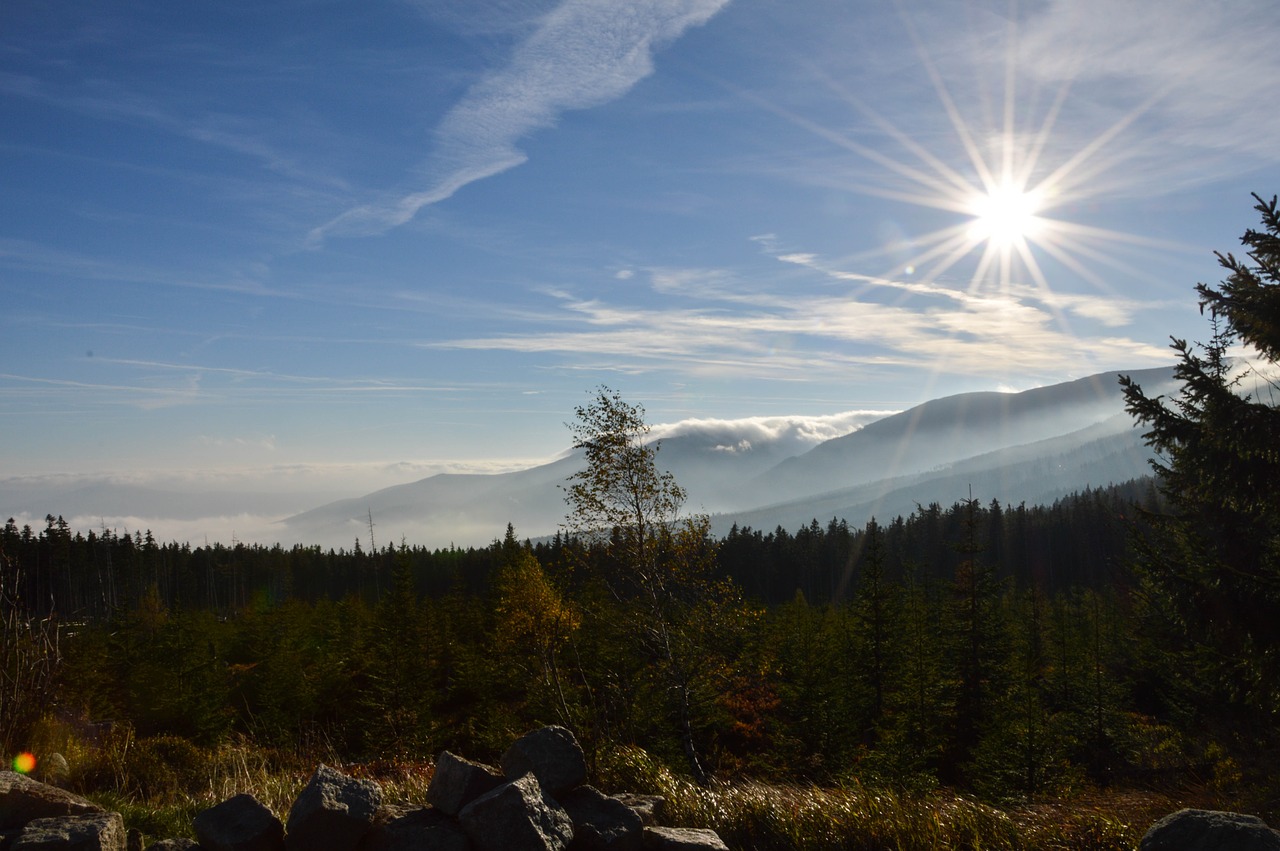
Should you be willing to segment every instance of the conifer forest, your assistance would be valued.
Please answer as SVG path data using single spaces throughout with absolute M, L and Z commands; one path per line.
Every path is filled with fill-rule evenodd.
M 1263 229 L 1245 234 L 1246 258 L 1223 254 L 1224 282 L 1197 290 L 1213 336 L 1205 344 L 1172 341 L 1183 393 L 1175 399 L 1149 398 L 1131 381 L 1125 387 L 1128 409 L 1158 455 L 1152 477 L 1088 490 L 1046 506 L 1004 505 L 983 495 L 853 527 L 835 517 L 794 529 L 737 528 L 715 539 L 706 518 L 684 512 L 684 492 L 661 469 L 640 410 L 605 387 L 578 411 L 572 435 L 588 462 L 566 485 L 566 523 L 552 539 L 528 540 L 510 526 L 485 548 L 429 550 L 407 545 L 345 549 L 162 542 L 143 531 L 74 528 L 54 513 L 40 529 L 10 521 L 0 533 L 1 676 L 0 743 L 12 755 L 55 729 L 201 749 L 229 742 L 333 755 L 344 760 L 427 759 L 444 749 L 486 759 L 536 724 L 559 723 L 574 731 L 592 760 L 627 745 L 699 783 L 735 778 L 917 790 L 947 787 L 992 800 L 1109 788 L 1170 788 L 1193 783 L 1249 798 L 1261 812 L 1280 812 L 1274 775 L 1280 690 L 1280 418 L 1274 366 L 1280 355 L 1280 226 L 1275 200 L 1257 199 Z M 1242 373 L 1232 355 L 1243 344 L 1256 353 L 1253 372 Z

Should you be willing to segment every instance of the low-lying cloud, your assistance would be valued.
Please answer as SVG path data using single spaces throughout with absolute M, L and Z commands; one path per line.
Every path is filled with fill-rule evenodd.
M 801 416 L 765 416 L 734 419 L 692 418 L 669 424 L 655 424 L 651 430 L 651 436 L 656 439 L 690 436 L 703 437 L 716 451 L 741 452 L 772 446 L 788 454 L 803 452 L 822 442 L 849 434 L 871 422 L 897 412 L 889 410 L 853 410 L 827 415 Z

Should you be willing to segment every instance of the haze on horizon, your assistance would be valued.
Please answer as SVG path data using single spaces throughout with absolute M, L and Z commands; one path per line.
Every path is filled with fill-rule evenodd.
M 449 470 L 514 469 L 556 458 L 568 447 L 566 422 L 591 388 L 605 382 L 647 408 L 651 423 L 784 418 L 794 426 L 847 412 L 890 412 L 955 392 L 1036 387 L 1109 370 L 1168 364 L 1168 336 L 1204 336 L 1191 287 L 1220 277 L 1212 251 L 1233 249 L 1253 218 L 1249 194 L 1280 192 L 1279 116 L 1266 107 L 1280 82 L 1279 22 L 1266 0 L 1211 7 L 1192 2 L 949 2 L 922 10 L 885 2 L 770 4 L 741 0 L 400 1 L 368 7 L 288 4 L 208 9 L 146 1 L 124 8 L 18 1 L 0 9 L 0 140 L 7 166 L 0 174 L 0 481 L 10 489 L 78 478 L 294 496 L 311 504 Z

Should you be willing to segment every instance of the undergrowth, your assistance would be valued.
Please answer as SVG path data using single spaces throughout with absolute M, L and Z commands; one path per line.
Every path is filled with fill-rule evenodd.
M 666 799 L 665 818 L 671 824 L 715 829 L 733 851 L 864 851 L 931 849 L 1088 849 L 1092 851 L 1131 851 L 1152 822 L 1188 803 L 1161 794 L 1111 791 L 998 808 L 953 792 L 904 793 L 852 784 L 834 789 L 795 784 L 745 782 L 717 783 L 705 788 L 670 772 L 638 748 L 620 748 L 602 760 L 599 782 L 608 791 L 632 790 L 660 794 Z
M 717 782 L 703 788 L 669 770 L 641 749 L 622 747 L 601 756 L 593 782 L 607 792 L 630 791 L 664 796 L 664 824 L 715 829 L 732 851 L 850 851 L 936 849 L 1094 849 L 1098 851 L 1133 849 L 1151 822 L 1181 806 L 1206 802 L 1147 792 L 1096 792 L 997 807 L 951 791 L 906 792 L 851 783 L 833 789 L 793 783 Z M 51 779 L 124 816 L 125 823 L 150 838 L 191 837 L 194 815 L 239 793 L 251 793 L 284 822 L 292 804 L 318 763 L 323 762 L 351 775 L 378 781 L 386 804 L 424 805 L 433 767 L 428 761 L 401 759 L 349 764 L 321 750 L 305 753 L 266 750 L 245 742 L 205 749 L 175 737 L 135 738 L 126 726 L 109 730 L 94 743 L 44 730 L 45 748 L 58 744 L 65 752 L 66 775 Z

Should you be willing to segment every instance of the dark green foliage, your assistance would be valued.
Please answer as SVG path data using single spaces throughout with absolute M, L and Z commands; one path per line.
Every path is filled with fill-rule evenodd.
M 446 749 L 493 760 L 517 734 L 542 723 L 570 723 L 593 759 L 622 743 L 638 744 L 669 765 L 687 764 L 686 730 L 707 770 L 823 782 L 871 782 L 918 791 L 949 779 L 993 796 L 1058 789 L 1085 781 L 1122 782 L 1151 770 L 1186 770 L 1212 742 L 1175 732 L 1191 719 L 1170 696 L 1171 669 L 1157 645 L 1132 640 L 1146 603 L 1112 580 L 1123 553 L 1109 544 L 1133 508 L 1118 491 L 1090 492 L 1042 509 L 965 503 L 855 530 L 838 522 L 764 536 L 740 529 L 721 542 L 693 539 L 680 575 L 660 577 L 671 594 L 655 610 L 638 579 L 623 587 L 619 549 L 563 536 L 534 546 L 513 535 L 483 551 L 328 553 L 307 549 L 154 546 L 151 557 L 169 560 L 168 578 L 213 573 L 209 608 L 167 602 L 192 597 L 174 584 L 151 583 L 69 636 L 58 710 L 76 719 L 129 722 L 140 737 L 169 736 L 209 744 L 245 736 L 274 746 L 351 758 L 419 758 Z M 707 567 L 764 564 L 781 557 L 776 578 L 757 572 L 762 584 L 792 582 L 789 603 L 763 608 L 746 604 Z M 93 541 L 115 564 L 145 563 L 146 537 L 107 535 Z M 1058 541 L 1093 539 L 1095 561 L 1067 569 L 1053 553 Z M 40 536 L 12 531 L 15 550 L 37 558 L 56 543 L 57 524 Z M 667 620 L 665 633 L 635 631 L 656 610 Z M 675 670 L 651 638 L 664 635 L 681 666 Z M 1151 742 L 1183 757 L 1153 764 Z M 828 598 L 814 603 L 797 586 Z
M 950 641 L 954 681 L 952 729 L 941 767 L 944 779 L 955 784 L 973 780 L 970 765 L 979 743 L 993 722 L 995 696 L 1002 690 L 1009 671 L 1006 665 L 1008 650 L 1000 602 L 1002 589 L 994 568 L 984 557 L 985 544 L 980 540 L 980 516 L 977 502 L 971 499 L 963 503 L 963 537 L 955 545 L 962 558 L 956 568 L 945 622 L 950 628 L 943 638 Z
M 430 706 L 429 672 L 430 662 L 425 613 L 419 603 L 409 550 L 403 544 L 397 553 L 388 591 L 376 605 L 367 654 L 365 685 L 358 696 L 369 722 L 362 731 L 366 750 L 397 757 L 428 751 Z
M 644 433 L 642 414 L 604 390 L 588 412 L 591 428 L 618 426 L 624 440 L 588 429 L 579 435 L 621 468 L 577 477 L 581 535 L 520 544 L 513 531 L 487 549 L 427 551 L 404 546 L 375 551 L 158 543 L 150 534 L 78 533 L 51 515 L 40 533 L 9 523 L 0 534 L 12 610 L 27 624 L 56 612 L 70 623 L 59 691 L 46 708 L 75 724 L 112 719 L 118 735 L 138 736 L 133 773 L 164 795 L 188 783 L 179 772 L 213 745 L 239 739 L 346 759 L 419 759 L 445 748 L 490 761 L 517 735 L 538 724 L 562 722 L 576 731 L 594 765 L 604 770 L 620 746 L 641 745 L 651 774 L 682 763 L 692 772 L 888 787 L 910 795 L 952 782 L 992 800 L 1098 784 L 1175 783 L 1188 775 L 1231 779 L 1250 750 L 1266 751 L 1277 671 L 1275 493 L 1247 472 L 1274 462 L 1275 444 L 1255 444 L 1275 408 L 1237 393 L 1226 367 L 1227 332 L 1261 335 L 1275 324 L 1229 318 L 1272 291 L 1243 283 L 1201 293 L 1221 320 L 1203 356 L 1187 347 L 1186 375 L 1204 386 L 1174 402 L 1130 400 L 1152 416 L 1150 440 L 1164 452 L 1162 493 L 1144 481 L 1083 493 L 1040 508 L 968 501 L 854 529 L 838 520 L 765 534 L 735 527 L 722 542 L 710 539 L 705 518 L 679 516 L 681 492 L 629 441 Z M 1191 427 L 1210 415 L 1239 417 L 1244 432 Z M 1127 535 L 1142 530 L 1141 571 L 1128 574 Z M 1259 274 L 1273 274 L 1275 252 L 1256 237 Z M 633 485 L 632 515 L 610 501 Z
M 1183 388 L 1175 398 L 1149 397 L 1131 379 L 1122 379 L 1129 411 L 1146 427 L 1145 440 L 1161 454 L 1155 469 L 1172 511 L 1151 515 L 1139 543 L 1140 566 L 1152 617 L 1169 619 L 1166 637 L 1179 638 L 1186 664 L 1196 675 L 1187 679 L 1204 685 L 1201 695 L 1204 711 L 1228 726 L 1263 725 L 1270 729 L 1280 708 L 1280 459 L 1280 390 L 1275 369 L 1280 352 L 1280 224 L 1275 197 L 1269 203 L 1257 198 L 1264 230 L 1250 230 L 1241 238 L 1249 253 L 1245 260 L 1219 254 L 1220 263 L 1229 274 L 1220 287 L 1197 285 L 1202 312 L 1207 311 L 1212 335 L 1203 345 L 1175 339 L 1172 345 L 1179 358 L 1175 373 Z M 1251 365 L 1233 356 L 1238 343 L 1252 348 L 1256 362 Z
M 1012 581 L 1016 587 L 1039 587 L 1051 594 L 1077 586 L 1105 587 L 1124 582 L 1131 518 L 1135 504 L 1154 511 L 1164 504 L 1148 479 L 1099 489 L 1091 489 L 1062 499 L 1051 506 L 1003 506 L 996 502 L 975 508 L 975 539 L 982 542 L 982 558 L 995 572 L 996 579 Z M 735 525 L 718 545 L 719 572 L 733 578 L 747 597 L 771 605 L 787 603 L 799 589 L 811 604 L 848 602 L 862 580 L 871 550 L 865 544 L 866 531 L 833 520 L 824 528 L 815 521 L 793 534 L 781 528 L 768 533 Z M 875 525 L 882 542 L 877 555 L 885 581 L 898 586 L 913 571 L 929 578 L 950 581 L 966 556 L 956 545 L 967 537 L 965 503 L 958 503 L 946 509 L 934 503 L 910 515 Z
M 568 527 L 600 550 L 605 557 L 593 571 L 611 595 L 610 616 L 625 626 L 624 640 L 630 652 L 642 657 L 639 687 L 666 696 L 665 713 L 677 731 L 688 767 L 700 784 L 710 779 L 701 756 L 704 736 L 699 734 L 720 685 L 731 678 L 730 668 L 744 612 L 737 587 L 729 580 L 715 579 L 716 549 L 709 536 L 709 519 L 702 515 L 682 515 L 685 493 L 669 472 L 660 472 L 656 464 L 657 446 L 649 442 L 643 407 L 626 403 L 617 393 L 601 386 L 590 403 L 576 408 L 576 422 L 571 425 L 575 448 L 584 451 L 586 467 L 570 477 L 566 493 Z

